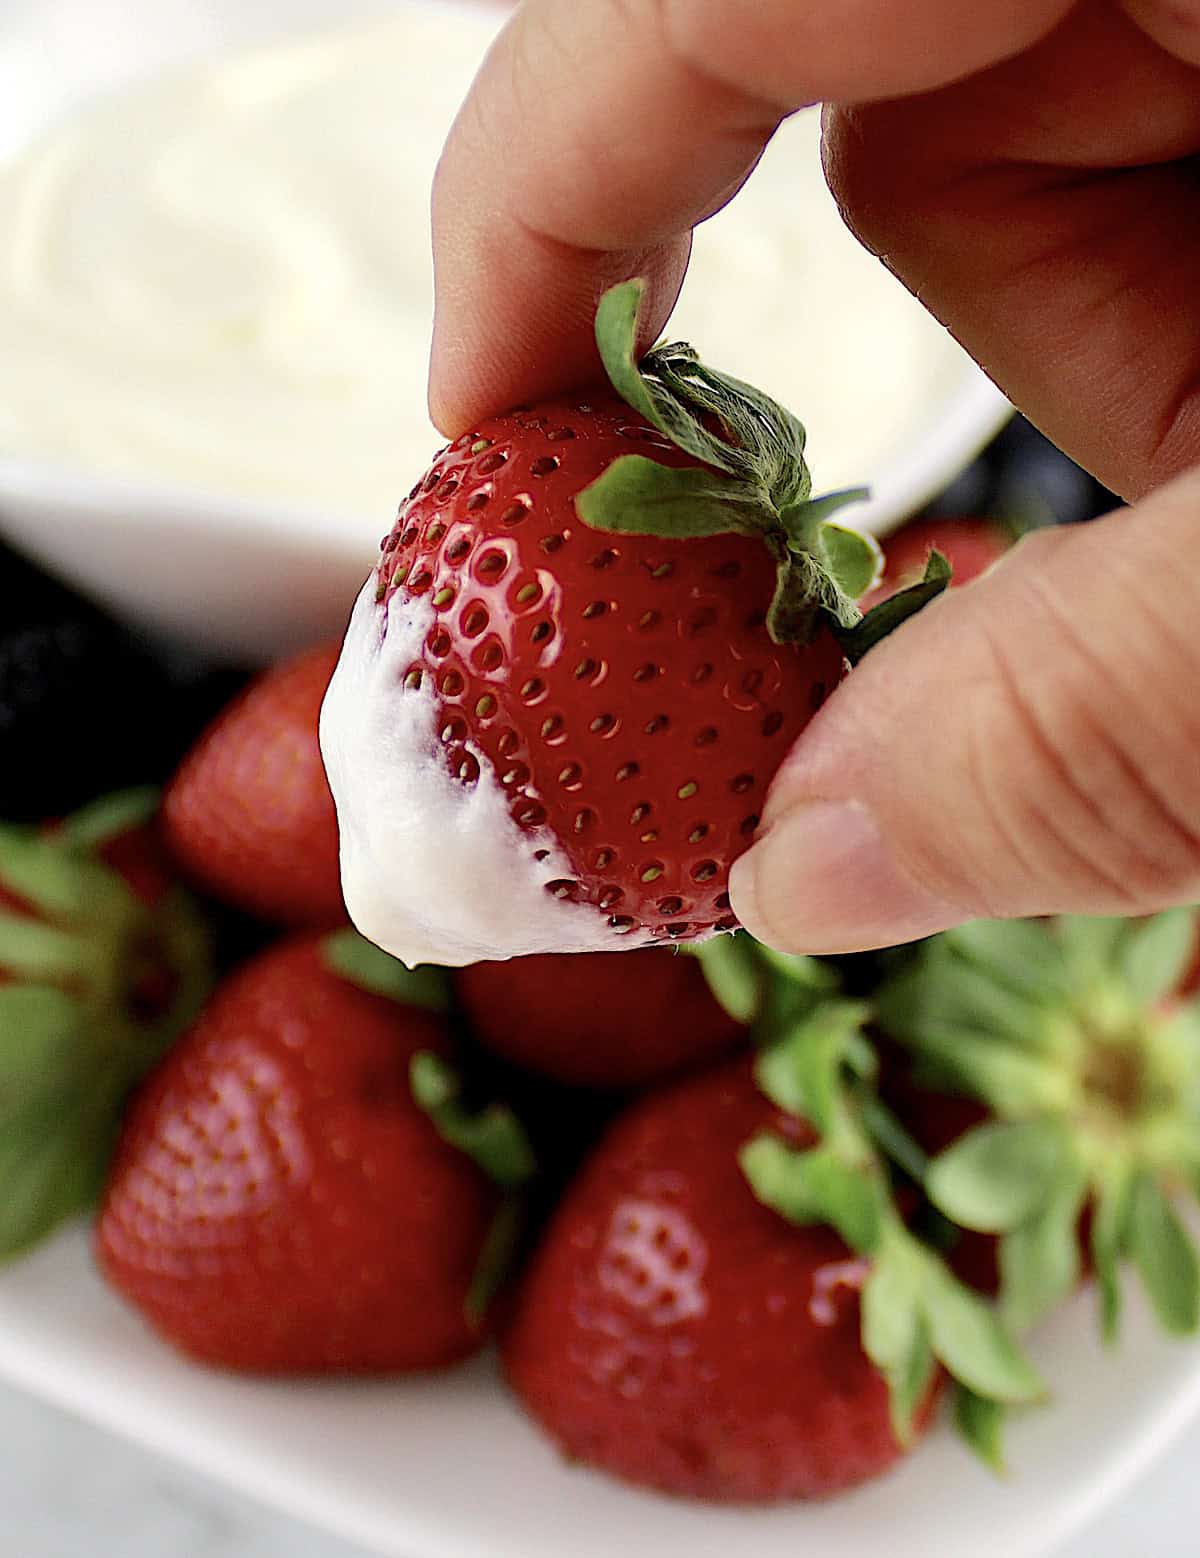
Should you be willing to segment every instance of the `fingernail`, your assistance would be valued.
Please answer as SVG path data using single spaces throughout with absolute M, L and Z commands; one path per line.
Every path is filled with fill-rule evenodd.
M 860 803 L 812 801 L 786 811 L 732 868 L 730 882 L 732 907 L 747 930 L 758 939 L 786 951 L 820 954 L 859 951 L 894 945 L 933 933 L 968 917 L 960 910 L 920 888 L 898 865 L 870 811 Z

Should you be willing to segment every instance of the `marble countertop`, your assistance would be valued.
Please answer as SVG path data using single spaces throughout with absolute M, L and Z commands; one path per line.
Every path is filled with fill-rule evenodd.
M 5 1386 L 0 1386 L 0 1519 L 3 1523 L 2 1551 L 13 1558 L 78 1558 L 81 1553 L 114 1553 L 123 1558 L 372 1558 L 364 1552 L 277 1514 Z M 1194 1470 L 1200 1458 L 1200 1424 L 1093 1528 L 1062 1550 L 1057 1558 L 1130 1558 L 1150 1552 L 1157 1558 L 1196 1558 L 1195 1530 L 1200 1518 L 1200 1482 Z

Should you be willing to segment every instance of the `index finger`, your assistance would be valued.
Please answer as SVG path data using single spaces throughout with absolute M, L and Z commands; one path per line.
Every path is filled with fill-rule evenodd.
M 692 226 L 722 207 L 745 181 L 782 116 L 822 99 L 860 101 L 929 90 L 1018 52 L 1052 27 L 1072 0 L 996 0 L 968 9 L 951 0 L 767 0 L 526 0 L 495 42 L 454 125 L 435 180 L 433 211 L 436 307 L 429 404 L 435 422 L 451 437 L 488 412 L 594 379 L 599 368 L 591 331 L 595 305 L 605 286 L 636 273 L 649 279 L 643 317 L 649 343 L 665 324 L 684 276 Z

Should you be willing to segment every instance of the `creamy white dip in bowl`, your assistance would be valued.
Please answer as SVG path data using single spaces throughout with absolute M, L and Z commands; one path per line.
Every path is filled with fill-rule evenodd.
M 461 1 L 373 9 L 312 0 L 244 8 L 234 1 L 58 0 L 63 26 L 46 29 L 43 8 L 22 0 L 0 24 L 0 260 L 0 533 L 133 619 L 235 655 L 267 657 L 340 628 L 395 508 L 440 442 L 423 409 L 432 291 L 427 210 L 429 185 L 443 135 L 505 10 Z M 1008 404 L 939 325 L 845 231 L 820 177 L 816 114 L 786 123 L 743 195 L 697 234 L 694 262 L 669 333 L 692 340 L 711 363 L 762 385 L 804 420 L 818 489 L 869 483 L 873 498 L 846 517 L 882 534 L 946 483 L 1003 423 Z

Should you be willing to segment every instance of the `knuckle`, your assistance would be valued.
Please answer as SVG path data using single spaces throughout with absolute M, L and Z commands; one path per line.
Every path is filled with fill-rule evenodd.
M 1195 717 L 1157 720 L 1133 698 L 1121 668 L 1112 665 L 1113 643 L 1101 650 L 1049 581 L 1049 570 L 1024 570 L 1021 600 L 1010 619 L 1022 623 L 1019 634 L 988 631 L 986 679 L 992 694 L 979 700 L 974 742 L 976 772 L 985 805 L 1025 876 L 1066 883 L 1070 899 L 1060 907 L 1133 913 L 1200 896 L 1200 734 Z M 1152 620 L 1138 625 L 1139 655 L 1146 654 L 1156 630 Z M 1028 546 L 1028 552 L 1055 547 L 1057 538 Z

